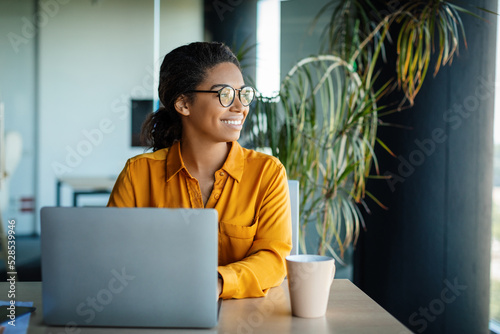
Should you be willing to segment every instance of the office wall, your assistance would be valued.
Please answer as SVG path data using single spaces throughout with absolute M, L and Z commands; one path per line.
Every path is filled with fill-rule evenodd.
M 35 11 L 35 1 L 1 0 L 0 5 L 0 100 L 5 106 L 5 132 L 14 131 L 20 133 L 23 140 L 23 147 L 22 156 L 17 168 L 10 178 L 7 187 L 0 188 L 0 207 L 4 225 L 8 224 L 8 219 L 14 219 L 16 223 L 16 233 L 21 234 L 28 234 L 32 232 L 35 222 L 35 212 L 21 212 L 21 198 L 35 198 L 35 128 L 35 88 L 36 74 L 35 70 L 36 48 L 36 34 L 30 25 Z
M 130 147 L 130 108 L 129 103 L 131 98 L 153 98 L 153 1 L 108 0 L 104 1 L 72 1 L 60 6 L 57 12 L 41 29 L 39 36 L 40 42 L 39 70 L 40 76 L 38 86 L 40 96 L 38 132 L 38 207 L 55 204 L 57 178 L 71 176 L 117 176 L 129 157 L 142 153 L 143 149 Z M 160 54 L 163 55 L 174 47 L 203 38 L 202 2 L 197 0 L 183 1 L 162 1 L 161 12 L 161 33 Z M 69 205 L 71 200 L 65 196 L 62 205 Z
M 293 1 L 282 1 L 281 6 L 281 76 L 283 79 L 288 72 L 296 63 L 299 60 L 314 54 L 319 54 L 321 45 L 321 34 L 324 28 L 329 23 L 329 18 L 328 14 L 319 17 L 316 23 L 313 26 L 313 22 L 320 11 L 326 4 L 331 2 L 331 0 L 297 0 Z

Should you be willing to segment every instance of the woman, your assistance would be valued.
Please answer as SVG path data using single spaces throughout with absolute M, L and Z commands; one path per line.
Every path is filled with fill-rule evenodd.
M 221 299 L 265 296 L 270 287 L 280 285 L 286 273 L 285 260 L 291 249 L 291 217 L 286 172 L 282 164 L 276 158 L 243 148 L 237 142 L 244 122 L 255 94 L 253 88 L 245 86 L 238 60 L 228 47 L 221 43 L 207 43 L 197 42 L 177 48 L 165 56 L 160 72 L 159 97 L 163 107 L 148 117 L 143 126 L 143 136 L 154 152 L 140 155 L 128 160 L 115 185 L 107 206 L 131 207 L 214 208 L 218 211 L 219 223 L 219 292 Z

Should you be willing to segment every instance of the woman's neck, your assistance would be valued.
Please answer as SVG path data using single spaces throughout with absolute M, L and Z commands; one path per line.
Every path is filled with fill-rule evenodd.
M 193 177 L 205 176 L 203 177 L 213 176 L 216 171 L 222 167 L 229 153 L 231 147 L 231 143 L 220 143 L 194 142 L 187 139 L 182 139 L 180 145 L 182 158 L 187 169 Z

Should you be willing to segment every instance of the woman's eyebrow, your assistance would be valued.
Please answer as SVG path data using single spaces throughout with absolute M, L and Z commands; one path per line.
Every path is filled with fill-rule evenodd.
M 225 87 L 230 85 L 227 84 L 215 84 L 211 86 L 210 90 L 211 90 L 217 87 Z
M 217 87 L 232 87 L 231 85 L 227 84 L 215 84 L 211 86 L 210 90 L 211 90 Z M 244 84 L 239 87 L 241 88 L 245 87 L 245 84 Z

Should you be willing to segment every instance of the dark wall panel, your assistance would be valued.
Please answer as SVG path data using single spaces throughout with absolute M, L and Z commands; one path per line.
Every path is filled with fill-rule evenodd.
M 235 53 L 242 45 L 253 46 L 246 55 L 242 64 L 245 80 L 255 79 L 256 37 L 256 30 L 257 0 L 204 0 L 204 16 L 205 40 L 222 42 L 231 47 Z
M 496 43 L 496 17 L 480 14 L 488 18 L 488 23 L 463 14 L 469 46 L 467 50 L 461 45 L 460 56 L 454 60 L 452 66 L 445 68 L 434 78 L 429 76 L 413 108 L 389 117 L 387 121 L 412 127 L 408 129 L 380 127 L 380 136 L 399 158 L 392 158 L 379 149 L 381 171 L 394 176 L 393 181 L 374 181 L 368 186 L 389 208 L 388 212 L 378 208 L 372 202 L 373 214 L 367 216 L 368 231 L 364 233 L 355 253 L 355 283 L 412 330 L 418 333 L 488 333 L 489 281 L 491 227 L 491 211 L 493 112 L 493 95 Z M 474 1 L 475 6 L 496 10 L 496 1 Z

